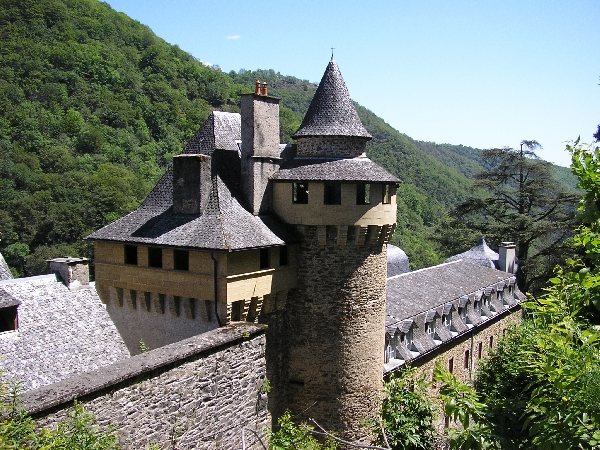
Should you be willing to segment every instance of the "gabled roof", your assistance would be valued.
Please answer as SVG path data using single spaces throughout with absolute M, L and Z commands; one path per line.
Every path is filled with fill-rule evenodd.
M 283 162 L 280 169 L 272 178 L 273 180 L 342 181 L 367 181 L 376 182 L 399 183 L 399 179 L 366 157 L 359 157 L 350 159 L 346 158 L 339 159 L 329 158 L 309 158 L 298 157 Z
M 446 303 L 490 286 L 495 286 L 499 281 L 508 280 L 515 275 L 494 269 L 476 265 L 464 260 L 460 260 L 415 271 L 388 278 L 387 283 L 387 308 L 386 327 L 434 308 L 439 307 Z
M 215 149 L 233 151 L 238 151 L 238 145 L 236 141 L 241 141 L 241 119 L 239 113 L 232 113 L 226 112 L 212 111 L 201 130 L 187 143 L 184 152 L 190 154 L 199 153 L 211 155 Z
M 481 237 L 475 246 L 464 252 L 453 256 L 447 259 L 446 262 L 456 261 L 461 259 L 471 261 L 471 262 L 485 267 L 496 268 L 498 263 L 499 255 L 490 248 L 487 244 L 484 237 Z
M 319 85 L 299 130 L 292 136 L 296 138 L 308 136 L 349 136 L 367 138 L 371 138 L 358 116 L 341 73 L 333 58 L 329 63 Z
M 13 277 L 11 272 L 8 266 L 1 253 L 0 254 L 0 280 L 12 279 Z
M 219 176 L 212 177 L 211 181 L 212 185 L 207 208 L 201 215 L 173 214 L 172 209 L 173 174 L 170 168 L 163 176 L 139 208 L 133 212 L 89 235 L 86 239 L 99 240 L 112 240 L 153 245 L 220 250 L 232 250 L 280 245 L 285 245 L 282 232 L 272 224 L 267 225 L 264 219 L 247 211 L 232 194 Z M 271 229 L 278 230 L 277 234 Z
M 21 382 L 21 387 L 26 391 L 59 381 L 77 373 L 90 371 L 130 356 L 122 339 L 101 302 L 93 286 L 77 290 L 70 290 L 53 275 L 39 276 L 0 281 L 0 302 L 4 300 L 18 304 L 18 330 L 0 333 L 0 370 L 7 371 L 7 377 Z

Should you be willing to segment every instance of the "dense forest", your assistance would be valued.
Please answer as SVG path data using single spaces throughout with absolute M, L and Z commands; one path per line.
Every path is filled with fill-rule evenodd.
M 137 207 L 174 156 L 180 152 L 212 110 L 238 111 L 239 94 L 250 91 L 256 78 L 269 82 L 272 94 L 281 97 L 282 141 L 287 142 L 300 123 L 317 85 L 269 70 L 251 72 L 243 70 L 227 74 L 204 65 L 185 52 L 157 37 L 149 28 L 95 0 L 0 0 L 0 243 L 0 250 L 17 276 L 44 272 L 46 258 L 65 255 L 91 256 L 91 250 L 81 237 Z M 471 176 L 486 167 L 479 150 L 466 147 L 415 141 L 397 131 L 367 109 L 357 104 L 359 114 L 373 138 L 368 147 L 368 155 L 403 180 L 398 197 L 398 230 L 392 240 L 407 252 L 414 268 L 439 262 L 445 256 L 435 235 L 448 210 L 465 199 L 472 188 Z M 567 169 L 556 168 L 562 183 L 573 187 L 574 182 Z

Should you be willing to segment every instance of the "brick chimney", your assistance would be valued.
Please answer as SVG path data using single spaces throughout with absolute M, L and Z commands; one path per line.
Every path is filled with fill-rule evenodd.
M 211 188 L 211 157 L 203 154 L 183 154 L 173 157 L 173 213 L 178 214 L 202 214 L 206 207 L 210 196 Z
M 254 93 L 242 95 L 241 102 L 241 162 L 242 184 L 247 204 L 251 212 L 256 215 L 267 212 L 271 209 L 271 194 L 269 186 L 269 178 L 278 171 L 281 158 L 279 118 L 279 99 L 268 95 L 268 87 L 266 82 L 256 80 Z
M 70 290 L 77 290 L 89 286 L 89 260 L 86 258 L 71 257 L 67 256 L 47 260 L 49 270 L 57 275 Z
M 516 273 L 517 267 L 515 263 L 516 254 L 515 245 L 513 242 L 502 242 L 499 248 L 499 258 L 498 262 L 499 266 L 499 270 L 510 273 Z

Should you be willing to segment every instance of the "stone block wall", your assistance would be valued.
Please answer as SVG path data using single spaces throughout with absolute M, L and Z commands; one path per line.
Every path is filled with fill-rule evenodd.
M 298 157 L 328 157 L 337 158 L 341 157 L 348 158 L 357 157 L 365 153 L 368 139 L 363 139 L 352 136 L 313 136 L 309 137 L 303 137 L 298 139 L 297 148 Z
M 293 412 L 302 414 L 303 419 L 312 417 L 329 430 L 336 431 L 345 437 L 354 439 L 364 437 L 365 431 L 362 427 L 365 420 L 374 419 L 378 413 L 382 392 L 385 300 L 386 286 L 386 246 L 379 243 L 358 245 L 354 243 L 342 246 L 331 240 L 319 241 L 317 227 L 303 227 L 304 238 L 299 250 L 298 267 L 298 288 L 290 292 L 286 306 L 287 336 L 289 353 L 287 393 L 288 403 Z
M 242 448 L 242 429 L 249 429 L 263 437 L 271 425 L 266 396 L 260 392 L 266 373 L 264 328 L 257 325 L 240 323 L 231 325 L 142 354 L 95 371 L 80 375 L 46 387 L 28 392 L 23 398 L 24 405 L 40 425 L 50 426 L 64 417 L 76 399 L 89 411 L 95 415 L 100 428 L 114 427 L 118 432 L 120 443 L 124 449 L 139 449 L 155 443 L 161 448 L 194 449 L 227 449 Z M 245 432 L 247 449 L 263 448 L 251 432 Z

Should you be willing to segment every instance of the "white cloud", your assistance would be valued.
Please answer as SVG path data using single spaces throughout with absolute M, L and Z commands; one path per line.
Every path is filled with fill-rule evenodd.
M 234 35 L 229 35 L 225 38 L 228 40 L 238 40 L 242 37 L 241 36 L 236 34 Z

